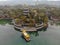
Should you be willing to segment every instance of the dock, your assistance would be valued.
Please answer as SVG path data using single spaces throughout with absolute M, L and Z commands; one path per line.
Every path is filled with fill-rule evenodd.
M 37 31 L 35 27 L 20 27 L 14 26 L 15 28 L 20 30 L 21 31 L 25 29 L 25 30 L 30 32 L 33 31 Z
M 27 32 L 33 32 L 38 30 L 36 29 L 40 29 L 44 27 L 42 26 L 37 28 L 35 27 L 20 27 L 14 26 L 15 28 L 20 30 L 21 31 L 25 29 Z

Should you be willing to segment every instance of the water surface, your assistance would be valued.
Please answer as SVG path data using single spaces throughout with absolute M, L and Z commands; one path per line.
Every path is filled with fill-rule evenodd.
M 47 30 L 48 31 L 39 31 L 38 34 L 40 34 L 36 36 L 35 33 L 30 34 L 31 36 L 31 41 L 30 42 L 26 42 L 21 36 L 21 32 L 15 30 L 13 25 L 9 25 L 8 23 L 4 25 L 0 25 L 0 45 L 60 45 L 60 26 L 57 26 L 53 25 L 52 27 L 50 24 Z

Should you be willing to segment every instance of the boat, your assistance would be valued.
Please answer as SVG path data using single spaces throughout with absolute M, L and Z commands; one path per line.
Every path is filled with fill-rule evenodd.
M 26 41 L 30 41 L 30 35 L 25 31 L 27 30 L 22 30 L 22 35 Z

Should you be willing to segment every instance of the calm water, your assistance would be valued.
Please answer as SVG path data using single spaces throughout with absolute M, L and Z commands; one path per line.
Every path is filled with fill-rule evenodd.
M 15 30 L 13 25 L 9 25 L 8 23 L 4 25 L 0 25 L 0 45 L 60 45 L 60 26 L 54 26 L 56 25 L 50 26 L 50 24 L 47 30 L 48 31 L 39 31 L 38 34 L 40 34 L 36 36 L 35 33 L 29 35 L 31 35 L 31 41 L 30 42 L 26 42 L 22 37 L 21 39 L 21 32 Z

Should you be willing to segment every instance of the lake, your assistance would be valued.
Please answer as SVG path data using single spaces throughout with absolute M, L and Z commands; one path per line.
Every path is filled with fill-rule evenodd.
M 40 31 L 36 32 L 39 34 L 37 36 L 36 33 L 32 33 L 30 34 L 31 38 L 31 41 L 30 42 L 26 42 L 21 36 L 21 32 L 15 30 L 13 25 L 11 25 L 7 23 L 6 23 L 3 25 L 0 24 L 0 45 L 60 45 L 60 26 L 53 25 L 51 26 L 50 24 L 47 30 L 45 31 Z M 3 22 L 5 22 L 4 20 Z M 0 22 L 1 22 L 1 21 L 0 20 Z

